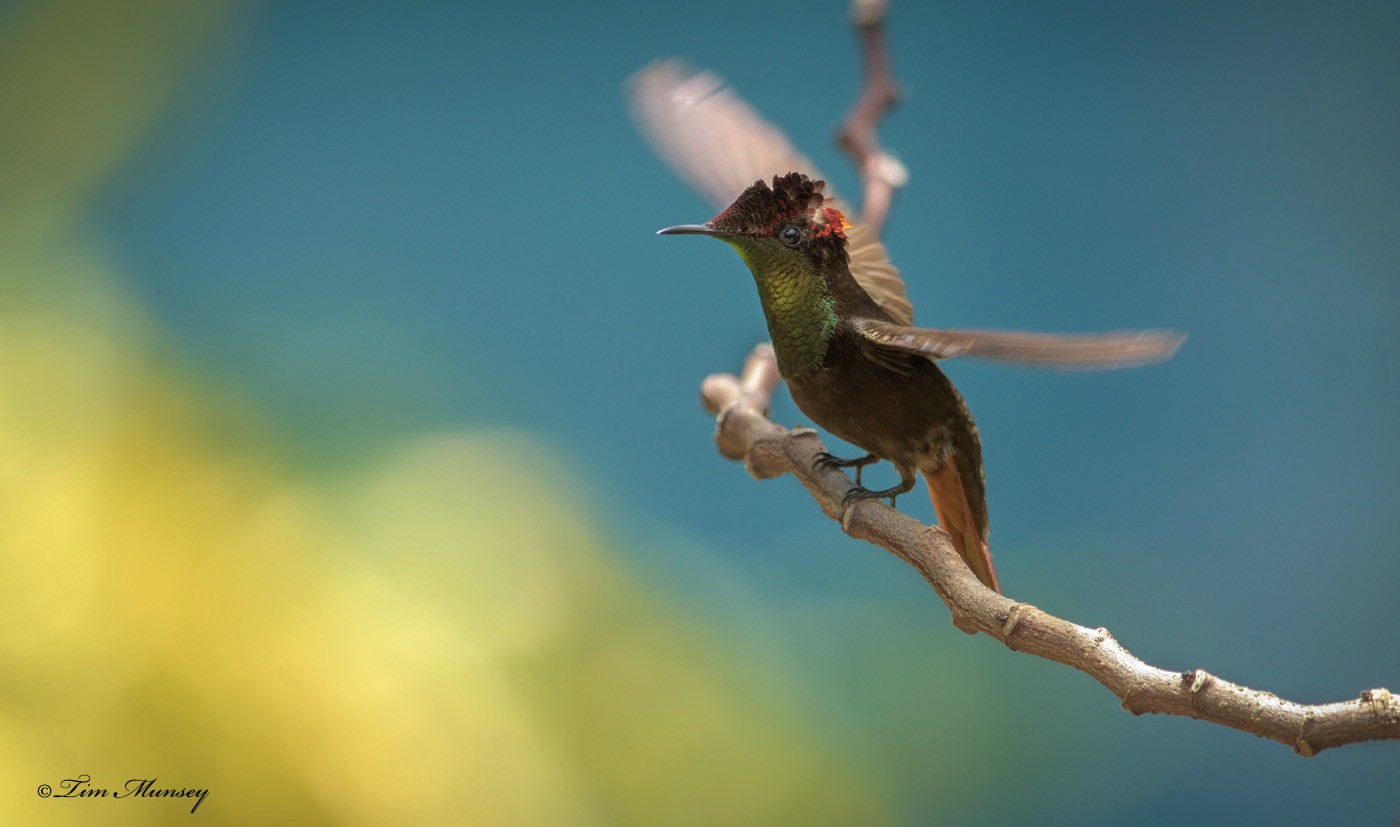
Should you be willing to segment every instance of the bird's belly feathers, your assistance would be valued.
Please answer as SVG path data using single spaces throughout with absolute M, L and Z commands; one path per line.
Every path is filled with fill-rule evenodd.
M 868 360 L 854 344 L 843 344 L 837 337 L 823 366 L 787 381 L 796 405 L 821 428 L 875 455 L 909 467 L 936 466 L 954 450 L 954 443 L 972 441 L 971 450 L 980 454 L 975 428 L 961 397 L 943 373 L 930 361 L 915 360 L 907 376 Z

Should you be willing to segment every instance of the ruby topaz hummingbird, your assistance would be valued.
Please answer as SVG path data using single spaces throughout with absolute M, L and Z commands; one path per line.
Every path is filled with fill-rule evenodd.
M 1171 357 L 1184 337 L 1166 330 L 1077 336 L 974 330 L 943 330 L 915 327 L 902 281 L 880 245 L 847 220 L 843 205 L 827 197 L 824 182 L 795 171 L 751 182 L 723 212 L 704 224 L 668 227 L 659 233 L 708 235 L 731 244 L 746 263 L 755 281 L 780 371 L 797 406 L 820 427 L 868 452 L 868 456 L 847 460 L 826 457 L 832 465 L 857 467 L 857 484 L 847 499 L 895 497 L 914 488 L 916 471 L 926 479 L 939 522 L 966 563 L 985 586 L 1000 591 L 987 540 L 988 522 L 980 438 L 966 403 L 935 361 L 961 355 L 1060 369 L 1097 369 L 1146 364 Z M 675 64 L 657 64 L 633 79 L 633 104 L 640 120 L 668 157 L 706 191 L 735 178 L 734 167 L 750 170 L 758 163 L 787 163 L 789 169 L 810 168 L 783 136 L 708 76 L 686 77 Z M 876 492 L 860 486 L 860 467 L 884 458 L 899 472 L 900 484 Z M 730 160 L 716 156 L 713 145 L 695 146 L 696 135 L 712 135 Z

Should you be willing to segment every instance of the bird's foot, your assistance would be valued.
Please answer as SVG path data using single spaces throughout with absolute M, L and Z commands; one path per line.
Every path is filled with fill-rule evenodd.
M 897 496 L 909 491 L 910 487 L 903 485 L 897 485 L 883 490 L 870 490 L 858 485 L 847 491 L 843 497 L 843 510 L 850 508 L 857 501 L 868 499 L 889 499 L 891 508 L 895 507 Z
M 865 490 L 861 487 L 861 477 L 862 471 L 865 466 L 879 462 L 880 458 L 872 454 L 867 454 L 866 456 L 852 459 L 843 459 L 826 452 L 820 452 L 815 459 L 816 463 L 823 468 L 842 468 L 855 467 L 855 480 L 858 490 Z

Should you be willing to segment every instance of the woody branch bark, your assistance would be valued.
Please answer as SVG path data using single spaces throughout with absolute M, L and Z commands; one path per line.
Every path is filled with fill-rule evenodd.
M 785 429 L 766 418 L 772 391 L 780 381 L 772 348 L 763 343 L 752 351 L 740 377 L 722 373 L 704 379 L 701 399 L 717 420 L 716 441 L 723 456 L 744 462 L 751 475 L 762 480 L 790 472 L 800 480 L 828 516 L 839 522 L 846 534 L 883 547 L 917 569 L 952 612 L 953 623 L 964 632 L 987 634 L 1014 650 L 1068 665 L 1092 677 L 1119 697 L 1123 708 L 1134 714 L 1155 713 L 1191 717 L 1226 726 L 1286 744 L 1306 757 L 1330 748 L 1368 740 L 1400 739 L 1400 701 L 1386 688 L 1370 689 L 1347 701 L 1309 706 L 1221 679 L 1201 669 L 1171 671 L 1149 665 L 1132 655 L 1105 629 L 1083 627 L 983 587 L 957 554 L 948 535 L 937 527 L 926 526 L 876 500 L 858 500 L 843 509 L 844 496 L 854 485 L 844 473 L 816 461 L 825 449 L 816 432 L 805 428 Z

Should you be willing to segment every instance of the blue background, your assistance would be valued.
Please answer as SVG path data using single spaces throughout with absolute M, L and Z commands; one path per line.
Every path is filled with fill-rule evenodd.
M 724 245 L 653 236 L 659 226 L 705 220 L 712 212 L 650 153 L 625 114 L 622 83 L 654 58 L 680 55 L 725 77 L 851 194 L 856 178 L 830 138 L 858 92 L 858 58 L 844 3 L 776 4 L 717 1 L 700 4 L 261 4 L 238 9 L 203 49 L 174 104 L 93 199 L 89 222 L 171 338 L 175 357 L 264 410 L 305 473 L 335 475 L 404 436 L 440 428 L 506 424 L 537 436 L 587 481 L 574 492 L 662 603 L 727 639 L 746 639 L 793 681 L 792 707 L 872 779 L 897 820 L 909 823 L 1389 823 L 1400 815 L 1395 744 L 1354 745 L 1305 761 L 1280 745 L 1191 720 L 1129 716 L 1090 678 L 957 633 L 934 594 L 896 559 L 842 536 L 791 478 L 759 483 L 716 455 L 696 391 L 704 374 L 735 369 L 765 329 L 748 273 Z M 896 3 L 887 33 L 903 100 L 880 134 L 912 171 L 885 233 L 923 324 L 1070 331 L 1172 326 L 1191 336 L 1169 364 L 1110 374 L 1042 374 L 967 363 L 947 367 L 977 417 L 985 445 L 994 553 L 1008 594 L 1085 625 L 1107 627 L 1137 656 L 1168 669 L 1198 668 L 1305 703 L 1344 700 L 1374 686 L 1400 687 L 1400 632 L 1395 622 L 1400 511 L 1396 365 L 1400 355 L 1400 8 L 1395 3 Z M 804 421 L 784 395 L 774 420 Z M 931 519 L 921 495 L 900 505 Z

